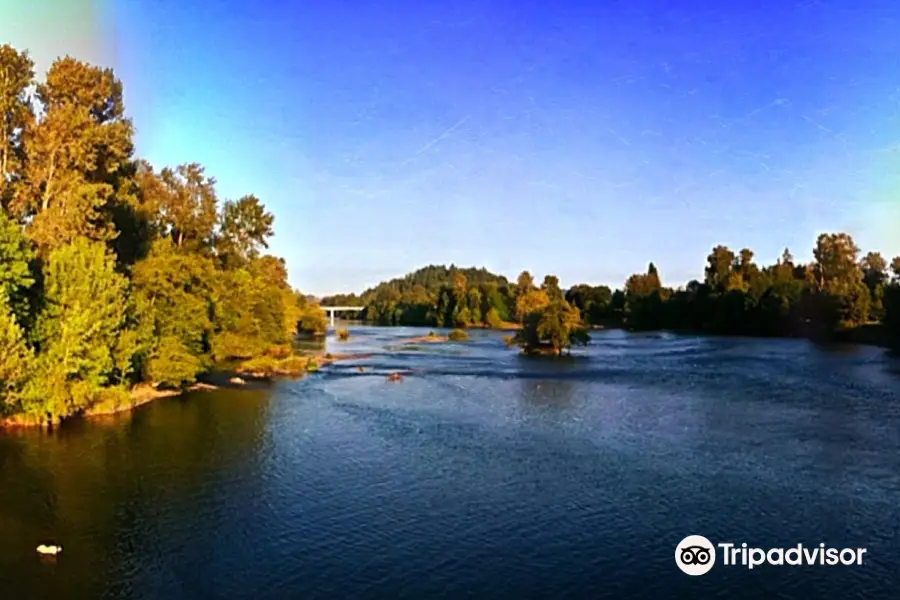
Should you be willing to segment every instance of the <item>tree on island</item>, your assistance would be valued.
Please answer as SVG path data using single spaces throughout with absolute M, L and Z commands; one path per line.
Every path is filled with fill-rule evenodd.
M 587 345 L 590 339 L 582 321 L 580 311 L 565 300 L 559 299 L 548 303 L 527 313 L 525 316 L 522 328 L 517 332 L 512 341 L 522 349 L 523 353 L 531 355 L 561 355 L 566 349 L 570 352 L 573 345 Z

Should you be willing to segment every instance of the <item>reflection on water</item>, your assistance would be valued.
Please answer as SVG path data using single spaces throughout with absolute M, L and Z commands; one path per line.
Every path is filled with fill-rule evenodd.
M 261 391 L 223 391 L 155 402 L 122 419 L 70 425 L 51 435 L 30 430 L 0 433 L 0 598 L 246 598 L 523 597 L 718 597 L 741 598 L 886 597 L 896 589 L 900 498 L 900 388 L 897 359 L 875 348 L 833 349 L 790 340 L 752 340 L 600 332 L 579 359 L 553 361 L 526 359 L 503 347 L 500 333 L 475 331 L 468 343 L 388 350 L 425 330 L 354 327 L 348 342 L 328 341 L 329 352 L 374 354 L 357 362 L 331 365 L 318 374 Z M 702 578 L 686 578 L 673 565 L 674 545 L 687 534 L 758 546 L 828 545 L 868 547 L 867 563 L 859 568 L 758 569 L 751 572 L 718 567 Z M 64 544 L 64 553 L 54 560 L 39 560 L 33 548 L 45 540 Z M 416 370 L 400 383 L 385 382 L 384 373 L 401 369 Z

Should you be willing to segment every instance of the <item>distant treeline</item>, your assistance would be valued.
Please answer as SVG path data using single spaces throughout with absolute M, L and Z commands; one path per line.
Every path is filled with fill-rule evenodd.
M 860 257 L 860 250 L 848 234 L 821 234 L 816 241 L 812 263 L 798 264 L 787 249 L 774 265 L 758 266 L 750 249 L 735 252 L 724 246 L 715 246 L 709 254 L 703 280 L 695 280 L 678 289 L 663 287 L 656 267 L 651 263 L 646 272 L 629 276 L 622 289 L 579 284 L 562 293 L 557 278 L 549 274 L 538 287 L 529 273 L 523 271 L 515 283 L 482 269 L 429 266 L 403 277 L 379 284 L 359 295 L 344 295 L 322 298 L 322 305 L 365 305 L 364 319 L 374 324 L 450 327 L 501 326 L 506 320 L 524 324 L 529 313 L 557 299 L 576 310 L 585 325 L 621 326 L 633 330 L 665 329 L 719 334 L 777 336 L 832 336 L 868 323 L 882 323 L 889 335 L 900 339 L 900 256 L 889 263 L 876 251 Z
M 122 83 L 111 72 L 68 57 L 54 61 L 42 82 L 35 81 L 33 63 L 27 54 L 4 44 L 0 49 L 0 397 L 0 418 L 60 419 L 96 406 L 128 403 L 128 389 L 138 382 L 177 387 L 191 382 L 215 362 L 289 351 L 299 326 L 322 334 L 326 326 L 322 311 L 288 285 L 284 260 L 261 253 L 272 233 L 273 218 L 254 195 L 220 203 L 213 181 L 197 163 L 159 170 L 134 157 L 132 122 L 124 115 Z

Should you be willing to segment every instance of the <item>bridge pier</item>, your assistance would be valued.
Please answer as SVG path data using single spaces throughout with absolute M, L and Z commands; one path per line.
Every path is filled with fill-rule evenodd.
M 330 321 L 330 328 L 334 330 L 335 323 L 336 312 L 348 312 L 357 313 L 362 311 L 365 308 L 361 306 L 320 306 L 328 314 Z

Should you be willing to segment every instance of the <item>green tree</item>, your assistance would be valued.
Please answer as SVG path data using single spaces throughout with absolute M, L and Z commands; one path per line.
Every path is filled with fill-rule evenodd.
M 20 325 L 27 324 L 29 310 L 28 293 L 35 280 L 31 268 L 34 254 L 27 239 L 23 234 L 21 228 L 4 213 L 0 211 L 0 291 L 4 296 L 14 314 L 13 315 Z
M 888 263 L 879 252 L 869 252 L 860 262 L 860 267 L 862 271 L 863 280 L 870 295 L 870 308 L 868 318 L 871 321 L 879 321 L 883 319 L 884 315 L 884 286 L 889 281 L 888 270 Z
M 483 315 L 481 311 L 482 298 L 481 293 L 478 287 L 470 287 L 467 293 L 466 303 L 468 309 L 469 319 L 471 324 L 481 324 L 483 321 Z
M 24 333 L 14 317 L 11 307 L 7 300 L 5 292 L 0 289 L 0 417 L 6 416 L 19 408 L 18 403 L 22 389 L 32 374 L 34 358 L 31 348 L 26 344 Z
M 211 258 L 184 251 L 176 247 L 171 239 L 163 238 L 154 242 L 149 255 L 135 265 L 132 276 L 132 296 L 137 317 L 140 343 L 138 355 L 139 369 L 146 380 L 155 384 L 162 383 L 173 384 L 171 376 L 178 376 L 181 383 L 191 383 L 208 362 L 207 341 L 213 330 L 210 316 L 215 282 L 218 276 Z M 171 375 L 166 374 L 169 368 L 164 365 L 179 366 Z M 195 367 L 193 373 L 187 374 L 187 366 Z M 186 360 L 188 354 L 196 360 Z
M 588 324 L 600 325 L 604 320 L 612 316 L 612 290 L 606 286 L 592 286 L 585 284 L 578 284 L 567 291 L 564 299 L 579 310 Z
M 33 126 L 34 118 L 30 89 L 34 78 L 34 64 L 26 52 L 19 52 L 9 45 L 0 45 L 0 124 L 0 210 L 7 210 L 24 175 L 25 154 L 23 136 Z
M 512 340 L 526 353 L 531 354 L 541 353 L 558 355 L 573 345 L 586 345 L 589 339 L 581 319 L 578 309 L 563 300 L 556 300 L 526 314 L 525 322 L 522 328 Z
M 205 176 L 205 170 L 199 163 L 182 164 L 174 170 L 166 168 L 161 173 L 161 178 L 166 190 L 160 199 L 161 224 L 165 233 L 170 236 L 178 247 L 186 245 L 195 250 L 203 250 L 213 246 L 213 237 L 218 219 L 215 178 Z
M 325 313 L 320 306 L 307 300 L 301 293 L 295 291 L 295 301 L 299 311 L 299 331 L 306 334 L 310 334 L 317 337 L 324 336 L 327 330 L 327 318 Z
M 522 271 L 518 277 L 515 289 L 515 297 L 518 298 L 535 289 L 534 282 L 532 275 L 527 271 Z
M 712 252 L 707 256 L 707 266 L 705 270 L 705 283 L 715 290 L 725 291 L 726 287 L 731 276 L 733 267 L 735 263 L 735 256 L 733 252 L 725 246 L 720 245 L 713 248 Z
M 547 274 L 544 279 L 541 288 L 547 295 L 551 302 L 558 302 L 563 300 L 563 294 L 560 288 L 558 279 L 556 276 Z
M 822 234 L 818 237 L 814 253 L 815 260 L 810 273 L 817 319 L 828 331 L 854 326 L 866 321 L 869 313 L 869 295 L 863 280 L 863 274 L 858 265 L 859 248 L 855 244 L 851 236 L 845 233 Z
M 532 289 L 516 297 L 516 320 L 523 325 L 528 314 L 538 310 L 546 306 L 550 303 L 550 298 L 545 290 Z
M 59 247 L 49 254 L 45 275 L 44 305 L 37 322 L 37 339 L 39 351 L 37 359 L 37 376 L 30 380 L 24 392 L 26 411 L 36 415 L 48 413 L 55 418 L 66 417 L 90 406 L 97 398 L 101 389 L 117 379 L 115 355 L 125 322 L 127 280 L 115 270 L 114 257 L 102 243 L 80 238 L 70 244 Z
M 220 230 L 216 245 L 218 254 L 222 257 L 226 264 L 241 264 L 258 257 L 260 248 L 268 248 L 267 239 L 273 235 L 274 216 L 268 212 L 256 196 L 248 195 L 235 202 L 225 202 L 222 211 Z
M 45 253 L 82 237 L 97 240 L 108 240 L 115 236 L 106 208 L 114 200 L 118 181 L 129 165 L 133 151 L 131 122 L 125 118 L 121 84 L 110 69 L 100 69 L 66 56 L 54 62 L 48 70 L 45 81 L 37 85 L 36 96 L 42 108 L 41 116 L 35 126 L 25 131 L 24 144 L 27 157 L 23 187 L 10 204 L 19 216 L 29 219 L 28 235 Z

